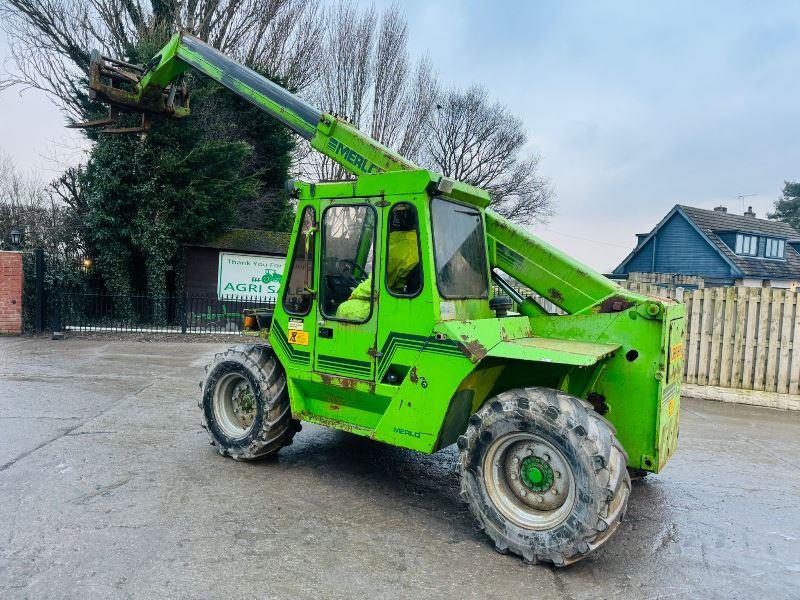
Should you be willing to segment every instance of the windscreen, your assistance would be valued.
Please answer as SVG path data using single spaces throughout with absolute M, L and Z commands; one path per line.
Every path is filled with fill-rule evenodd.
M 434 198 L 431 203 L 437 282 L 441 296 L 448 298 L 488 298 L 488 280 L 486 248 L 481 215 L 476 209 L 440 198 Z

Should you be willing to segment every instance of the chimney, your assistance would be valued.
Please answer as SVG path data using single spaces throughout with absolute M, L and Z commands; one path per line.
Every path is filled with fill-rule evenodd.
M 727 209 L 725 206 L 719 205 L 721 206 L 714 207 L 713 211 L 718 212 L 727 213 Z
M 751 217 L 755 218 L 756 215 L 754 211 L 753 213 L 752 206 L 748 206 L 748 210 L 744 213 L 744 216 Z

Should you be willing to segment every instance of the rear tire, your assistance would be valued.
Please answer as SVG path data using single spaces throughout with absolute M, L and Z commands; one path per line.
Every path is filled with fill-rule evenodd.
M 461 495 L 475 518 L 475 525 L 492 539 L 498 552 L 512 552 L 532 563 L 546 562 L 561 566 L 580 560 L 607 540 L 617 528 L 626 510 L 631 486 L 626 466 L 627 456 L 616 438 L 613 426 L 579 399 L 555 390 L 543 388 L 525 388 L 505 392 L 488 401 L 469 421 L 468 429 L 458 441 L 462 471 Z
M 254 460 L 274 454 L 282 447 L 291 443 L 293 436 L 300 428 L 299 422 L 292 419 L 284 370 L 268 345 L 242 344 L 216 355 L 211 364 L 206 367 L 206 379 L 201 383 L 202 395 L 199 405 L 202 411 L 202 424 L 209 434 L 211 444 L 216 446 L 219 452 L 236 460 Z

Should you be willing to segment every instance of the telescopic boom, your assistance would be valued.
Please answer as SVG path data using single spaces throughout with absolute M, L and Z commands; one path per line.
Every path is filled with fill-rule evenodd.
M 176 33 L 161 51 L 151 60 L 146 69 L 137 72 L 137 67 L 93 53 L 90 68 L 90 88 L 95 97 L 124 112 L 140 112 L 146 116 L 157 115 L 181 119 L 189 114 L 188 92 L 182 84 L 183 74 L 191 67 L 213 79 L 274 117 L 310 143 L 312 147 L 336 161 L 355 176 L 389 171 L 414 169 L 418 167 L 392 150 L 367 136 L 340 117 L 324 113 L 262 75 L 230 58 L 194 36 L 184 33 Z M 126 90 L 115 83 L 129 84 Z M 145 119 L 142 130 L 146 130 L 149 124 Z M 83 125 L 106 124 L 94 122 Z

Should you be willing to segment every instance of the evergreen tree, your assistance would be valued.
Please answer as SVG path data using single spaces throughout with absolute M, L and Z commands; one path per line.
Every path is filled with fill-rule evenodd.
M 269 115 L 241 97 L 212 82 L 209 92 L 199 108 L 193 109 L 205 124 L 207 137 L 228 141 L 245 141 L 252 150 L 244 172 L 257 178 L 257 187 L 255 196 L 238 202 L 235 219 L 236 226 L 247 228 L 264 228 L 277 231 L 290 231 L 293 223 L 294 213 L 284 185 L 288 177 L 295 141 L 288 128 Z M 284 86 L 285 82 L 277 80 L 278 84 Z
M 782 195 L 774 204 L 775 211 L 767 216 L 772 219 L 776 219 L 787 223 L 800 232 L 800 182 L 795 182 L 785 181 Z
M 147 138 L 125 135 L 101 135 L 94 144 L 81 182 L 85 194 L 87 230 L 96 265 L 111 293 L 123 295 L 138 291 L 160 296 L 167 292 L 167 272 L 178 268 L 182 244 L 201 242 L 218 234 L 233 223 L 236 206 L 256 194 L 257 178 L 244 172 L 252 150 L 246 142 L 210 140 L 205 137 L 198 119 L 190 117 L 179 123 L 156 120 Z
M 206 241 L 234 225 L 283 230 L 291 228 L 292 208 L 283 184 L 287 177 L 294 142 L 289 133 L 258 109 L 209 79 L 190 75 L 192 91 L 192 115 L 178 121 L 154 117 L 151 130 L 146 136 L 102 134 L 95 130 L 87 130 L 87 136 L 94 141 L 89 161 L 80 178 L 85 198 L 88 245 L 109 292 L 122 296 L 137 292 L 159 296 L 172 291 L 167 273 L 181 270 L 182 245 Z M 155 52 L 154 44 L 143 44 L 129 59 L 138 62 Z M 128 115 L 121 118 L 120 126 L 135 126 L 139 116 Z

